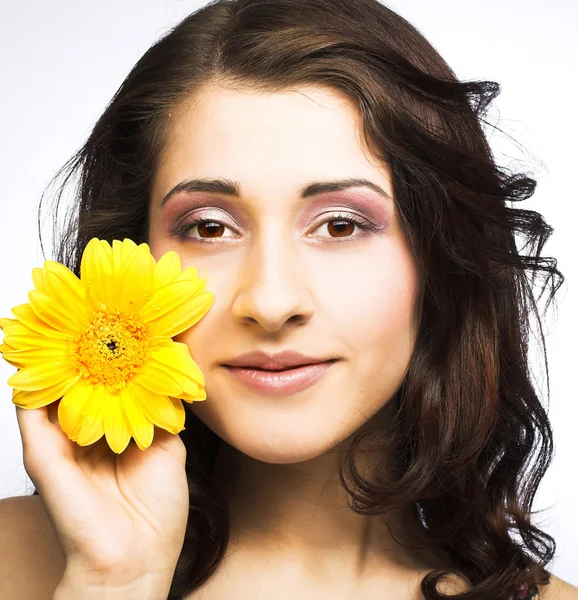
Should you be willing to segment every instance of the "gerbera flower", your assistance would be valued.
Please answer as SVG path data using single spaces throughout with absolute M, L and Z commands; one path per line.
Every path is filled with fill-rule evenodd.
M 94 443 L 104 435 L 112 451 L 122 453 L 132 437 L 142 451 L 152 443 L 155 425 L 175 434 L 184 429 L 185 410 L 181 400 L 192 402 L 206 399 L 204 377 L 185 344 L 175 342 L 171 338 L 194 325 L 207 313 L 215 296 L 205 290 L 205 280 L 198 277 L 194 266 L 182 270 L 179 255 L 171 250 L 156 262 L 146 242 L 138 246 L 130 240 L 108 242 L 93 238 L 87 245 L 82 256 L 80 279 L 65 266 L 50 260 L 32 271 L 35 289 L 28 293 L 29 303 L 12 308 L 15 319 L 0 319 L 0 327 L 5 335 L 0 351 L 6 361 L 19 369 L 7 382 L 13 389 L 13 403 L 24 409 L 35 409 L 59 400 L 58 417 L 62 429 L 71 440 L 83 446 Z

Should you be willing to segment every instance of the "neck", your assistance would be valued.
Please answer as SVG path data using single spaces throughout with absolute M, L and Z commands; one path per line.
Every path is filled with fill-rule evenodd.
M 431 553 L 409 551 L 391 536 L 388 524 L 397 532 L 409 533 L 422 526 L 409 509 L 388 512 L 386 519 L 383 515 L 359 515 L 347 506 L 347 495 L 339 480 L 338 470 L 347 440 L 335 448 L 310 460 L 289 464 L 270 464 L 253 459 L 223 442 L 214 471 L 214 477 L 228 504 L 231 524 L 230 538 L 236 551 L 260 559 L 290 561 L 306 574 L 319 579 L 324 577 L 358 579 L 379 566 L 380 572 L 387 571 L 392 577 L 408 570 L 422 569 L 433 563 Z

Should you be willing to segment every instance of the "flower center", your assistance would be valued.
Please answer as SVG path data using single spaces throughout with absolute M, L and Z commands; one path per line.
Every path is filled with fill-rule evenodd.
M 131 379 L 146 359 L 148 354 L 148 339 L 146 327 L 135 319 L 119 312 L 107 311 L 99 311 L 86 329 L 73 343 L 76 367 L 83 377 L 90 380 L 92 384 L 104 384 L 112 389 L 117 390 L 125 386 L 127 381 Z

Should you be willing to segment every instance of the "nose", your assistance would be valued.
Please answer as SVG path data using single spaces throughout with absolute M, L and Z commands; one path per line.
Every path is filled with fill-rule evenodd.
M 299 254 L 298 248 L 291 241 L 279 234 L 274 236 L 270 234 L 256 241 L 249 250 L 243 267 L 239 273 L 239 282 L 232 309 L 234 318 L 244 324 L 257 325 L 268 332 L 276 332 L 291 324 L 302 325 L 310 319 L 313 313 L 313 300 L 309 284 L 307 268 Z

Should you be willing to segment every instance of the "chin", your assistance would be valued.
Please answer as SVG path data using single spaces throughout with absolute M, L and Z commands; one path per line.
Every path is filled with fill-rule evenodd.
M 240 452 L 253 459 L 264 463 L 275 464 L 290 464 L 299 463 L 312 460 L 326 453 L 329 448 L 320 446 L 317 439 L 315 445 L 308 444 L 298 445 L 281 445 L 277 443 L 273 445 L 264 443 L 260 440 L 246 440 L 246 439 L 236 444 L 229 442 L 228 443 Z
M 273 464 L 292 464 L 311 460 L 323 455 L 337 446 L 353 432 L 346 428 L 337 419 L 332 429 L 330 419 L 310 419 L 296 418 L 292 419 L 287 415 L 284 419 L 275 418 L 251 419 L 225 420 L 212 412 L 204 402 L 194 403 L 189 408 L 201 421 L 230 446 L 242 454 L 261 462 Z

